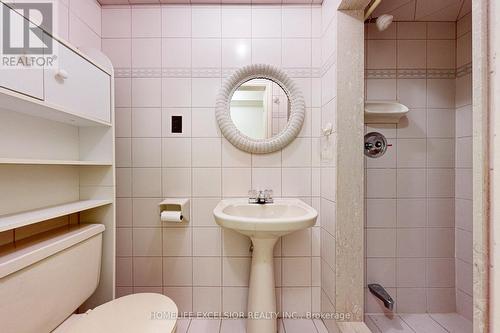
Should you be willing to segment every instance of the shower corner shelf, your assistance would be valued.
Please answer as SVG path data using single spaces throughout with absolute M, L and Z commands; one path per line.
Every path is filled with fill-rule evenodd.
M 365 123 L 391 124 L 395 124 L 399 123 L 400 119 L 408 113 L 409 111 L 408 107 L 396 101 L 365 101 L 364 115 Z

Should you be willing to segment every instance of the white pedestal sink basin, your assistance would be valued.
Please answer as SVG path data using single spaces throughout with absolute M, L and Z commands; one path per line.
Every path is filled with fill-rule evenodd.
M 297 199 L 275 199 L 273 203 L 260 204 L 248 203 L 248 199 L 228 199 L 220 201 L 214 210 L 216 223 L 225 228 L 232 229 L 251 238 L 253 245 L 253 252 L 249 286 L 247 333 L 277 333 L 277 317 L 273 261 L 273 248 L 279 238 L 289 233 L 310 227 L 314 225 L 318 215 L 315 209 Z

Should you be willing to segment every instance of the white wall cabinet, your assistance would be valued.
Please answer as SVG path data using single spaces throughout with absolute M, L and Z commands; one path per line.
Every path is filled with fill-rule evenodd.
M 41 36 L 46 43 L 51 38 L 54 52 L 49 55 L 55 55 L 56 59 L 53 66 L 18 66 L 11 68 L 2 65 L 0 76 L 0 87 L 44 102 L 53 109 L 57 109 L 61 113 L 66 113 L 80 119 L 73 119 L 80 125 L 86 120 L 111 124 L 111 77 L 108 72 L 85 57 L 78 51 L 46 33 L 38 27 L 39 33 L 31 35 Z M 21 47 L 24 43 L 22 29 L 12 29 L 3 32 L 4 25 L 0 24 L 0 35 L 6 33 L 10 38 L 10 45 L 14 47 Z M 9 19 L 13 22 L 17 20 L 19 24 L 14 26 L 22 26 L 26 19 L 3 3 L 0 3 L 0 16 L 3 21 L 3 13 L 9 13 Z M 61 121 L 67 120 L 70 124 L 72 119 L 65 119 L 53 113 L 49 115 L 40 113 L 40 117 L 48 118 Z M 7 109 L 11 109 L 11 101 L 1 98 L 2 106 Z M 20 57 L 16 53 L 11 56 L 16 62 Z M 38 56 L 28 54 L 27 57 Z
M 72 110 L 73 113 L 86 117 L 101 120 L 106 122 L 110 122 L 110 112 L 111 104 L 110 95 L 111 79 L 109 75 L 58 41 L 54 41 L 54 48 L 58 57 L 55 68 L 46 68 L 44 71 L 44 79 L 45 101 L 51 104 L 59 106 L 64 109 Z

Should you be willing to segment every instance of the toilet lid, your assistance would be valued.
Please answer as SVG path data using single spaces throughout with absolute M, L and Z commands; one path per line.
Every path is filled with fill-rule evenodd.
M 178 310 L 176 304 L 169 298 L 161 294 L 149 293 L 142 293 L 121 297 L 99 306 L 88 312 L 72 326 L 70 332 L 81 333 L 111 333 L 115 332 L 124 333 L 133 333 L 137 332 L 146 333 L 170 333 L 174 331 Z

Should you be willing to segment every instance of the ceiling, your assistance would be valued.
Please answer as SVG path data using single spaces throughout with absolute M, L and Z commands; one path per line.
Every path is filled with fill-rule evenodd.
M 471 11 L 472 4 L 472 0 L 383 0 L 373 13 L 371 17 L 376 17 L 383 14 L 389 14 L 393 15 L 395 21 L 455 21 Z M 233 4 L 309 4 L 313 3 L 320 4 L 324 0 L 98 0 L 101 5 L 134 4 Z
M 472 0 L 383 0 L 382 2 L 373 13 L 372 16 L 376 17 L 383 14 L 389 14 L 393 15 L 395 21 L 455 21 L 470 12 L 471 12 Z
M 321 4 L 323 0 L 97 0 L 101 5 L 134 4 L 222 4 L 278 4 Z

